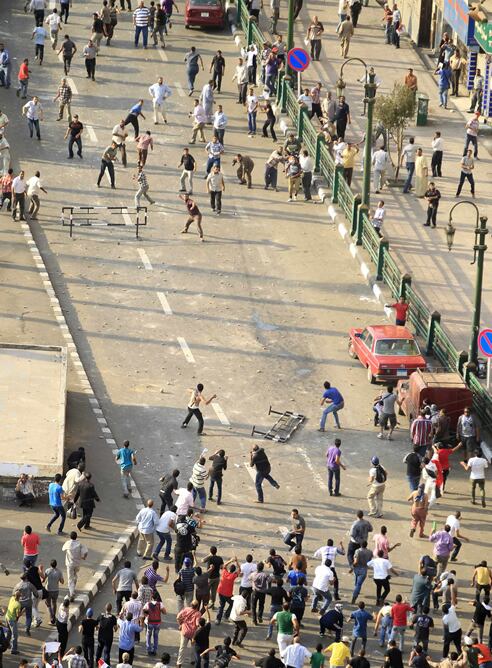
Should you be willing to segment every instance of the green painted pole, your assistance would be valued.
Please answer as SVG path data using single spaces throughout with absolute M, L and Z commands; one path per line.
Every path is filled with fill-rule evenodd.
M 294 0 L 288 0 L 288 16 L 287 39 L 287 53 L 294 47 Z M 292 76 L 292 72 L 290 68 L 287 63 L 286 67 L 286 71 L 289 81 Z
M 369 72 L 369 80 L 365 86 L 366 90 L 367 110 L 367 119 L 365 145 L 363 179 L 362 198 L 362 204 L 369 208 L 370 204 L 371 171 L 372 157 L 372 143 L 373 115 L 374 109 L 376 88 L 375 79 L 375 74 L 372 68 Z
M 479 243 L 474 245 L 474 249 L 477 259 L 477 270 L 475 288 L 474 310 L 469 351 L 469 362 L 476 364 L 478 353 L 478 337 L 480 325 L 483 278 L 484 261 L 487 248 L 485 244 L 485 239 L 488 232 L 486 225 L 488 220 L 486 216 L 480 216 L 480 225 L 476 230 L 476 239 Z

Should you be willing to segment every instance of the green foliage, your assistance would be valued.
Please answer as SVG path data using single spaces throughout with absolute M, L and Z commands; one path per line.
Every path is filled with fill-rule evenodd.
M 414 93 L 401 83 L 395 83 L 392 92 L 387 95 L 380 95 L 376 98 L 375 109 L 375 118 L 382 123 L 395 143 L 397 155 L 397 167 L 395 175 L 397 179 L 402 155 L 405 130 L 414 117 L 416 102 Z

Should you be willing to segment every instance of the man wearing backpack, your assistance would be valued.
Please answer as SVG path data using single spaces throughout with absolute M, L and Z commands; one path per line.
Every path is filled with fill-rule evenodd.
M 166 614 L 166 610 L 163 604 L 158 599 L 158 595 L 155 591 L 152 596 L 152 600 L 145 604 L 143 608 L 143 614 L 145 615 L 147 623 L 146 644 L 147 654 L 150 656 L 156 656 L 157 652 L 159 632 L 161 626 L 162 616 Z
M 387 473 L 380 463 L 378 456 L 373 456 L 371 460 L 372 466 L 369 471 L 369 480 L 368 485 L 370 488 L 367 497 L 369 505 L 369 516 L 374 516 L 378 518 L 382 518 L 383 498 L 387 477 Z

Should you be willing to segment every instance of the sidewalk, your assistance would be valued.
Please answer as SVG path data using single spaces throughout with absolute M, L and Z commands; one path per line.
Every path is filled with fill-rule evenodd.
M 475 222 L 475 214 L 470 207 L 459 207 L 453 215 L 453 223 L 457 229 L 452 254 L 447 249 L 445 234 L 449 211 L 458 200 L 455 196 L 460 170 L 459 164 L 464 144 L 465 123 L 472 115 L 465 113 L 470 101 L 462 84 L 460 98 L 450 97 L 448 111 L 439 108 L 436 80 L 429 66 L 430 59 L 413 46 L 408 38 L 402 38 L 400 51 L 386 44 L 381 22 L 382 12 L 380 6 L 363 7 L 356 32 L 350 44 L 349 58 L 361 58 L 374 68 L 381 83 L 376 95 L 390 92 L 395 81 L 403 82 L 408 67 L 412 67 L 418 79 L 419 92 L 429 95 L 429 121 L 426 127 L 409 126 L 407 136 L 415 136 L 417 146 L 422 146 L 430 168 L 432 139 L 436 130 L 441 131 L 445 144 L 442 178 L 435 180 L 442 196 L 436 229 L 422 227 L 426 220 L 426 201 L 411 194 L 405 195 L 398 189 L 385 189 L 379 197 L 384 200 L 387 212 L 384 227 L 385 237 L 389 240 L 391 252 L 401 269 L 412 274 L 415 287 L 432 309 L 441 311 L 443 324 L 450 333 L 458 349 L 468 349 L 472 317 L 476 266 L 472 266 Z M 322 81 L 324 88 L 336 94 L 335 86 L 342 62 L 336 32 L 338 3 L 332 0 L 322 6 L 317 2 L 306 2 L 295 26 L 295 44 L 303 47 L 309 19 L 317 13 L 325 28 L 320 62 L 312 63 L 303 77 L 303 84 L 312 84 L 318 80 Z M 365 131 L 365 118 L 361 117 L 363 93 L 363 85 L 358 81 L 363 75 L 363 65 L 356 62 L 344 68 L 345 93 L 351 109 L 352 125 L 348 127 L 347 138 L 360 141 Z M 479 138 L 479 160 L 475 164 L 476 202 L 482 215 L 487 215 L 492 199 L 492 192 L 489 187 L 492 163 L 489 152 L 491 141 L 482 128 Z M 483 285 L 482 326 L 489 326 L 492 321 L 492 259 L 486 257 Z M 356 171 L 352 187 L 355 193 L 361 188 L 362 173 Z M 282 16 L 278 30 L 286 34 L 286 17 Z M 269 22 L 263 14 L 260 27 L 266 34 Z M 471 199 L 466 185 L 461 198 Z M 371 204 L 376 205 L 378 196 L 372 193 Z
M 44 277 L 36 259 L 37 249 L 29 238 L 29 232 L 5 214 L 2 219 L 0 258 L 0 281 L 4 289 L 0 297 L 0 320 L 3 341 L 67 346 L 69 350 L 69 364 L 65 454 L 83 445 L 87 455 L 87 469 L 93 473 L 93 480 L 101 500 L 95 512 L 93 531 L 80 533 L 80 539 L 89 548 L 89 555 L 80 572 L 76 600 L 70 608 L 73 616 L 79 609 L 104 581 L 105 577 L 117 555 L 121 556 L 125 543 L 129 544 L 134 528 L 132 521 L 135 516 L 135 499 L 122 500 L 118 472 L 111 450 L 107 446 L 79 369 L 63 329 L 63 325 L 50 299 Z M 65 527 L 66 536 L 58 536 L 55 531 L 48 533 L 45 528 L 51 513 L 45 500 L 40 500 L 29 510 L 18 507 L 14 500 L 1 502 L 2 528 L 0 543 L 1 561 L 11 573 L 1 578 L 0 597 L 4 605 L 8 602 L 12 589 L 19 580 L 22 569 L 22 551 L 20 540 L 24 526 L 29 523 L 41 537 L 39 562 L 47 568 L 54 557 L 64 572 L 64 556 L 61 548 L 69 533 L 76 528 L 76 520 L 67 520 Z M 45 605 L 41 603 L 40 610 L 43 621 L 41 628 L 33 629 L 31 638 L 25 635 L 23 620 L 20 626 L 19 650 L 23 656 L 38 656 L 40 644 L 52 630 Z M 4 665 L 14 665 L 15 657 L 5 654 Z M 60 590 L 61 598 L 66 592 L 66 583 Z

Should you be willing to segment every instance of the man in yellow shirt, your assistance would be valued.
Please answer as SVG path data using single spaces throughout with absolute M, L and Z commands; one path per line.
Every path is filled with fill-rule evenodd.
M 346 181 L 349 186 L 351 185 L 354 167 L 355 167 L 355 159 L 359 149 L 357 145 L 350 142 L 347 147 L 343 150 L 341 155 L 342 159 L 342 164 L 344 169 L 343 174 Z
M 11 654 L 18 654 L 17 644 L 18 642 L 18 620 L 22 613 L 22 607 L 19 600 L 21 595 L 21 591 L 17 591 L 10 597 L 6 613 L 5 614 L 5 618 L 11 633 Z
M 322 652 L 329 655 L 329 662 L 330 668 L 344 668 L 347 664 L 351 656 L 349 647 L 350 643 L 350 639 L 347 636 L 343 636 L 340 642 L 335 642 L 330 645 Z

